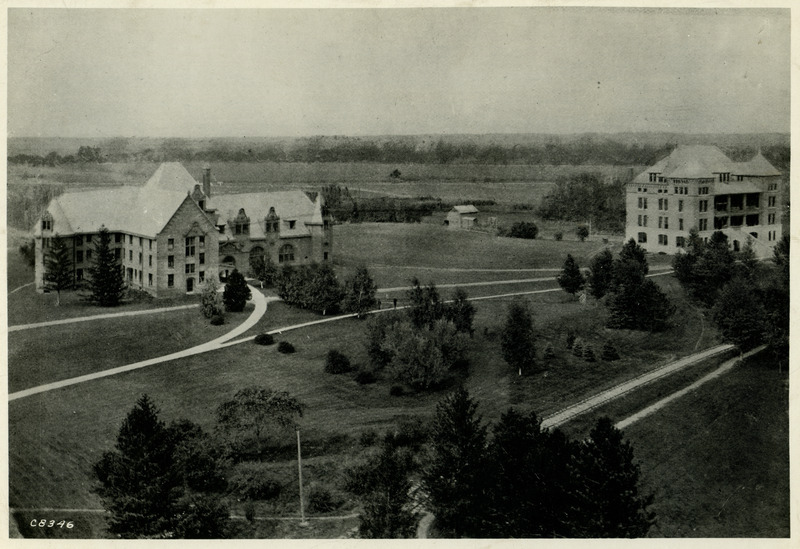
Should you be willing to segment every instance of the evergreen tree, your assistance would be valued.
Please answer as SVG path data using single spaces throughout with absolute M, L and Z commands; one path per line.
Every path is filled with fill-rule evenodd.
M 519 538 L 563 537 L 570 535 L 570 523 L 573 500 L 571 461 L 573 446 L 558 429 L 551 431 L 541 428 L 541 422 L 533 411 L 525 414 L 509 409 L 500 419 L 493 429 L 493 438 L 489 446 L 493 475 L 490 501 L 491 514 L 486 534 L 490 537 Z
M 376 298 L 377 286 L 371 276 L 366 266 L 363 265 L 358 267 L 353 278 L 348 280 L 345 284 L 345 293 L 343 305 L 344 310 L 350 312 L 357 313 L 359 318 L 376 306 L 377 302 Z
M 763 343 L 769 326 L 767 311 L 764 306 L 765 301 L 761 293 L 752 280 L 741 277 L 737 277 L 727 283 L 720 293 L 712 310 L 712 317 L 722 333 L 723 340 L 733 344 L 744 351 L 751 349 Z
M 174 461 L 175 446 L 169 431 L 158 417 L 158 411 L 147 395 L 143 395 L 128 414 L 120 429 L 114 451 L 105 452 L 100 461 L 94 465 L 94 471 L 101 484 L 97 491 L 110 515 L 109 522 L 109 531 L 124 538 L 164 536 L 174 531 L 174 519 L 177 513 L 179 499 L 183 492 L 183 482 Z
M 607 327 L 617 329 L 629 329 L 651 331 L 661 331 L 666 329 L 668 321 L 675 309 L 664 292 L 650 279 L 646 279 L 639 285 L 632 284 L 623 286 L 611 298 L 608 303 L 610 314 L 607 321 Z
M 587 277 L 587 281 L 589 285 L 589 291 L 594 298 L 601 299 L 612 288 L 613 276 L 613 256 L 609 250 L 605 249 L 593 258 L 590 265 L 590 271 Z
M 432 427 L 430 455 L 422 475 L 422 485 L 429 498 L 429 506 L 436 519 L 437 526 L 446 537 L 480 537 L 485 523 L 487 488 L 486 428 L 477 412 L 477 404 L 462 387 L 438 404 Z
M 471 337 L 474 331 L 473 324 L 475 313 L 475 308 L 469 300 L 466 291 L 459 287 L 455 289 L 451 302 L 445 306 L 445 316 L 454 324 L 457 331 L 469 334 Z
M 202 287 L 201 296 L 201 309 L 202 313 L 205 318 L 211 318 L 218 315 L 222 315 L 224 311 L 224 305 L 222 296 L 219 291 L 219 283 L 214 275 L 209 275 L 205 280 Z
M 223 293 L 223 300 L 226 310 L 232 312 L 240 312 L 244 310 L 247 301 L 251 299 L 251 291 L 247 284 L 243 275 L 236 269 L 230 274 Z
M 782 275 L 782 280 L 787 288 L 789 287 L 790 273 L 790 239 L 788 235 L 783 235 L 776 245 L 773 252 L 773 262 L 780 268 Z
M 588 228 L 584 225 L 582 225 L 576 228 L 576 234 L 581 242 L 585 241 L 585 239 L 589 236 L 589 232 Z
M 44 264 L 45 271 L 44 278 L 48 288 L 57 292 L 56 306 L 60 305 L 60 291 L 73 287 L 73 279 L 72 262 L 70 256 L 70 251 L 63 238 L 56 234 L 51 240 L 50 246 L 45 257 Z
M 535 365 L 535 345 L 531 315 L 526 306 L 516 303 L 510 307 L 501 337 L 501 345 L 504 360 L 517 371 L 521 372 L 526 371 Z
M 124 280 L 122 267 L 118 263 L 110 246 L 111 240 L 111 235 L 105 227 L 101 227 L 98 236 L 94 244 L 94 262 L 89 269 L 90 280 L 89 285 L 91 291 L 90 300 L 104 307 L 116 306 L 120 304 L 126 288 Z
M 620 252 L 620 260 L 624 262 L 627 261 L 634 261 L 640 265 L 644 275 L 648 274 L 649 267 L 647 263 L 645 250 L 635 242 L 634 238 L 630 238 L 623 246 Z
M 654 521 L 654 514 L 646 509 L 652 504 L 653 496 L 640 494 L 640 473 L 638 465 L 634 463 L 633 447 L 623 439 L 623 433 L 616 429 L 609 418 L 604 417 L 599 419 L 587 440 L 581 443 L 577 456 L 577 469 L 575 478 L 580 487 L 576 492 L 578 507 L 573 533 L 575 537 L 605 537 L 628 538 L 644 537 Z
M 585 279 L 573 257 L 569 254 L 568 254 L 563 266 L 562 272 L 557 278 L 559 285 L 568 293 L 574 295 L 584 287 L 585 283 Z

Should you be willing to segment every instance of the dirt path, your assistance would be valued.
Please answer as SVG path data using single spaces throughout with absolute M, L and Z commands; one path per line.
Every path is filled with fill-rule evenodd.
M 619 429 L 623 429 L 663 408 L 673 401 L 684 396 L 704 384 L 717 378 L 731 370 L 737 363 L 744 359 L 764 350 L 767 346 L 761 346 L 740 356 L 725 362 L 717 369 L 688 386 L 683 389 L 679 390 L 651 405 L 631 416 L 622 420 L 615 425 Z
M 37 394 L 134 370 L 149 366 L 222 348 L 222 344 L 244 333 L 254 326 L 266 312 L 268 300 L 261 292 L 251 286 L 251 291 L 255 305 L 254 310 L 244 322 L 229 332 L 213 340 L 194 347 L 173 353 L 118 367 L 34 387 L 9 394 L 8 400 L 11 401 Z M 273 301 L 278 298 L 269 298 Z
M 91 321 L 111 318 L 126 317 L 168 312 L 199 307 L 199 304 L 188 305 L 132 311 L 117 313 L 112 313 L 64 319 L 37 323 L 9 326 L 8 332 L 12 332 L 37 328 L 74 323 Z

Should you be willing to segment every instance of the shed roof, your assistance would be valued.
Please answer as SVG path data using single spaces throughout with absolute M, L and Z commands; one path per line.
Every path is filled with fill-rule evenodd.
M 460 214 L 478 213 L 477 208 L 473 205 L 455 205 L 452 210 Z

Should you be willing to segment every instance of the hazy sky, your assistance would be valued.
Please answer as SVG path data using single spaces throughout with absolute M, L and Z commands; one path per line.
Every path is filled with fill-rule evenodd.
M 613 10 L 594 8 L 449 8 L 443 9 L 278 10 L 166 10 L 10 9 L 8 13 L 8 130 L 10 136 L 228 136 L 522 132 L 560 133 L 638 131 L 717 132 L 790 131 L 790 10 Z

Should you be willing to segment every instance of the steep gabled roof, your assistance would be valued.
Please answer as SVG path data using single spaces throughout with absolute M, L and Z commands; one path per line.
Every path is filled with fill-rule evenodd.
M 664 177 L 696 179 L 703 178 L 714 178 L 717 173 L 733 173 L 735 165 L 717 146 L 697 145 L 679 146 L 667 157 L 638 175 L 634 180 L 635 183 L 649 183 L 649 174 L 655 172 Z
M 219 216 L 218 224 L 226 224 L 228 220 L 234 220 L 238 214 L 239 209 L 243 208 L 250 221 L 250 238 L 255 239 L 264 238 L 264 220 L 268 215 L 270 208 L 274 208 L 276 214 L 281 220 L 281 226 L 280 233 L 281 237 L 305 236 L 310 234 L 304 223 L 314 223 L 315 205 L 304 191 L 296 190 L 264 193 L 248 193 L 216 195 L 211 198 L 208 206 L 216 209 Z M 294 229 L 289 229 L 286 222 L 292 220 L 297 221 Z M 226 234 L 230 234 L 230 230 L 226 230 Z
M 165 162 L 160 165 L 144 186 L 146 189 L 156 189 L 166 191 L 180 192 L 184 193 L 191 192 L 198 183 L 179 162 Z

